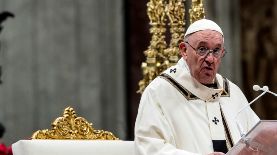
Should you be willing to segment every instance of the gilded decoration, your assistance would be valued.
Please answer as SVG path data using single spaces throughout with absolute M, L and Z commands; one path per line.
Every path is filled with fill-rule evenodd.
M 165 68 L 164 63 L 166 59 L 165 55 L 163 53 L 167 46 L 165 39 L 166 26 L 165 21 L 166 23 L 166 5 L 164 0 L 150 0 L 147 4 L 147 14 L 149 18 L 151 27 L 150 30 L 150 34 L 152 34 L 152 37 L 150 43 L 147 50 L 144 53 L 146 57 L 146 62 L 143 62 L 141 68 L 142 66 L 143 74 L 143 79 L 139 81 L 139 90 L 136 92 L 142 93 L 144 89 L 149 83 L 151 81 Z
M 32 139 L 76 139 L 97 140 L 118 140 L 118 138 L 116 137 L 110 132 L 102 130 L 95 130 L 92 125 L 92 123 L 89 123 L 85 118 L 81 117 L 77 117 L 77 115 L 73 108 L 69 107 L 68 107 L 64 110 L 63 117 L 58 117 L 52 124 L 52 129 L 39 130 L 35 132 L 32 136 Z
M 150 44 L 144 54 L 146 57 L 146 61 L 142 63 L 141 67 L 142 69 L 143 79 L 138 82 L 139 88 L 138 93 L 142 93 L 147 85 L 156 77 L 163 71 L 169 67 L 176 64 L 179 59 L 179 44 L 182 40 L 184 36 L 185 28 L 185 0 L 150 0 L 147 4 L 147 14 L 149 18 L 151 27 L 149 32 L 152 36 L 151 39 Z M 190 11 L 190 16 L 192 22 L 198 19 L 204 18 L 204 9 L 202 0 L 192 0 L 192 5 Z M 170 34 L 170 42 L 168 46 L 165 40 L 166 26 L 167 25 L 169 26 Z
M 197 20 L 205 18 L 205 13 L 204 9 L 203 0 L 192 0 L 192 5 L 190 11 L 189 9 L 190 17 L 190 23 L 192 23 Z
M 164 52 L 168 62 L 165 69 L 175 64 L 176 64 L 179 59 L 179 50 L 178 46 L 181 41 L 183 40 L 185 28 L 185 19 L 184 21 L 185 15 L 184 1 L 182 0 L 169 0 L 168 4 L 166 7 L 166 13 L 168 17 L 169 21 L 168 25 L 170 26 L 170 30 L 171 38 L 169 46 Z

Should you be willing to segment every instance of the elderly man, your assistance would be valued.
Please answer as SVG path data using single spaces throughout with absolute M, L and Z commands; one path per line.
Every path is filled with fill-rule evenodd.
M 184 42 L 179 45 L 180 52 L 182 57 L 175 66 L 170 67 L 150 83 L 143 93 L 141 100 L 135 126 L 135 137 L 136 153 L 139 155 L 177 155 L 208 154 L 224 154 L 241 138 L 241 134 L 234 119 L 240 109 L 245 106 L 248 102 L 241 90 L 229 80 L 217 73 L 222 59 L 225 53 L 224 44 L 224 36 L 222 30 L 215 22 L 205 19 L 201 19 L 190 25 L 185 34 Z M 249 108 L 243 111 L 238 115 L 237 119 L 241 127 L 245 131 L 249 131 L 259 120 L 256 114 Z

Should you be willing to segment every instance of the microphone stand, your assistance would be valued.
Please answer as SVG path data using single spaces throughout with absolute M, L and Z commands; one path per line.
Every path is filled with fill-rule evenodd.
M 256 152 L 260 150 L 265 147 L 265 146 L 259 143 L 252 142 L 251 138 L 247 138 L 246 135 L 245 131 L 244 131 L 242 126 L 237 118 L 240 113 L 244 110 L 261 97 L 267 92 L 275 96 L 277 96 L 277 94 L 269 90 L 268 86 L 263 86 L 263 88 L 257 85 L 254 85 L 253 88 L 253 90 L 257 91 L 261 90 L 264 91 L 250 102 L 241 108 L 238 112 L 233 119 L 235 122 L 240 134 L 241 138 L 240 142 L 246 145 L 246 147 L 251 149 L 252 150 Z
M 264 94 L 268 92 L 268 88 L 267 90 L 263 91 L 263 93 L 262 93 L 250 102 L 248 102 L 250 103 L 241 108 L 237 114 L 235 115 L 234 119 L 239 130 L 241 138 L 242 137 L 246 136 L 245 135 L 245 133 L 241 125 L 238 121 L 237 118 L 240 113 L 246 108 L 248 107 L 258 99 L 264 95 Z

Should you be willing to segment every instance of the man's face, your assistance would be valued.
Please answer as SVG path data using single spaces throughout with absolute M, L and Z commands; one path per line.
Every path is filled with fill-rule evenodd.
M 183 58 L 187 63 L 190 70 L 192 76 L 201 83 L 204 84 L 209 84 L 213 83 L 221 62 L 221 57 L 215 58 L 212 53 L 207 54 L 209 55 L 200 56 L 194 49 L 198 50 L 200 48 L 205 48 L 213 50 L 214 49 L 223 49 L 223 37 L 219 32 L 210 30 L 202 30 L 204 31 L 199 31 L 194 33 L 190 35 L 186 41 L 189 43 L 181 43 L 179 47 L 180 49 L 181 54 Z

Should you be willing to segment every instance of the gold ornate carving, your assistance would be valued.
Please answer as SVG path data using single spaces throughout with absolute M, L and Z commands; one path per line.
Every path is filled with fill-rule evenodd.
M 164 11 L 165 7 L 163 1 L 164 0 L 150 0 L 147 4 L 147 13 L 150 20 L 150 24 L 153 25 L 165 25 L 165 13 Z
M 146 62 L 143 62 L 141 67 L 143 74 L 143 79 L 139 81 L 139 88 L 138 93 L 142 93 L 147 85 L 157 76 L 163 71 L 169 67 L 176 64 L 179 59 L 179 44 L 182 40 L 184 36 L 185 26 L 185 8 L 184 4 L 185 0 L 150 0 L 147 4 L 147 14 L 150 20 L 150 26 L 151 24 L 150 33 L 152 36 L 150 43 L 147 50 L 144 53 L 146 57 Z M 191 23 L 199 19 L 204 18 L 204 9 L 202 0 L 192 0 L 192 5 L 190 11 L 190 17 Z M 166 23 L 168 21 L 168 25 L 170 26 L 170 30 L 171 38 L 169 47 L 165 41 Z
M 166 8 L 166 13 L 169 19 L 169 23 L 171 36 L 171 39 L 169 47 L 164 52 L 164 53 L 167 58 L 167 61 L 170 63 L 165 62 L 169 65 L 165 65 L 167 66 L 167 68 L 175 64 L 176 64 L 179 59 L 179 50 L 178 46 L 181 41 L 183 40 L 185 28 L 184 29 L 185 23 L 185 19 L 184 21 L 185 14 L 185 10 L 184 1 L 182 0 L 169 0 L 169 2 Z
M 136 92 L 142 93 L 147 85 L 158 75 L 164 70 L 173 65 L 178 61 L 179 57 L 178 55 L 179 53 L 178 45 L 180 41 L 183 38 L 185 21 L 184 20 L 185 11 L 184 4 L 183 0 L 169 0 L 167 5 L 164 0 L 150 0 L 147 4 L 147 13 L 149 17 L 151 26 L 150 31 L 152 35 L 152 40 L 151 38 L 150 44 L 148 48 L 144 53 L 146 56 L 146 62 L 143 62 L 141 67 L 143 71 L 143 79 L 139 81 L 139 90 Z M 165 23 L 167 21 L 165 17 L 168 17 L 169 21 L 170 31 L 171 35 L 171 39 L 169 48 L 168 49 L 165 40 L 165 34 L 166 30 Z
M 150 0 L 147 4 L 147 14 L 150 20 L 150 26 L 151 24 L 150 32 L 152 36 L 150 43 L 147 50 L 144 53 L 146 57 L 146 62 L 143 62 L 141 68 L 142 66 L 143 74 L 143 78 L 139 83 L 139 90 L 136 92 L 142 93 L 144 89 L 160 72 L 164 68 L 162 64 L 166 59 L 163 53 L 167 45 L 165 39 L 165 34 L 166 30 L 165 25 L 166 20 L 165 15 L 166 15 L 165 8 L 165 4 L 163 0 Z
M 204 9 L 203 0 L 192 0 L 192 5 L 190 11 L 189 9 L 190 17 L 190 23 L 192 23 L 197 20 L 205 18 L 205 13 Z
M 58 117 L 52 124 L 52 129 L 48 130 L 48 129 L 36 131 L 32 136 L 32 139 L 77 139 L 98 140 L 117 140 L 118 138 L 116 137 L 110 132 L 102 130 L 96 130 L 92 127 L 92 123 L 88 123 L 88 121 L 82 117 L 77 117 L 77 115 L 73 108 L 69 107 L 68 107 L 64 110 L 63 117 Z

